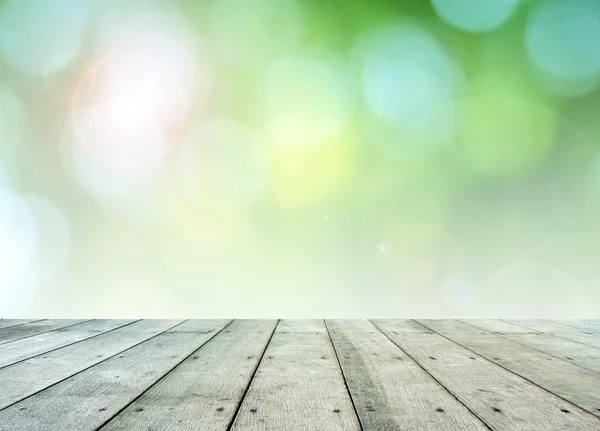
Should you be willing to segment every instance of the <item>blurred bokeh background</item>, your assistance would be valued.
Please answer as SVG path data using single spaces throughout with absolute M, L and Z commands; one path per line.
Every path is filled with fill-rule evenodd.
M 600 309 L 600 1 L 596 0 L 146 0 L 1 0 L 0 5 L 0 316 L 93 317 L 597 317 Z

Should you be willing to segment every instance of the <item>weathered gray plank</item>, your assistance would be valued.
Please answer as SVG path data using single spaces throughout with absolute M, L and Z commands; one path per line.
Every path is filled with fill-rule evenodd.
M 583 330 L 587 332 L 600 333 L 600 319 L 570 319 L 568 320 L 553 320 L 553 322 Z
M 83 340 L 131 323 L 134 321 L 126 320 L 94 320 L 76 325 L 24 338 L 8 343 L 0 345 L 0 368 L 13 364 L 25 359 Z
M 600 416 L 600 411 L 595 410 L 600 408 L 600 374 L 588 370 L 501 337 L 487 332 L 482 334 L 481 330 L 455 320 L 427 320 L 421 322 L 429 328 L 446 336 L 461 345 L 545 389 L 596 415 Z
M 414 321 L 402 321 L 376 320 L 375 324 L 417 361 L 471 410 L 496 431 L 531 430 L 597 430 L 600 425 L 600 419 L 520 377 L 477 355 Z
M 43 320 L 44 319 L 0 319 L 0 329 L 8 328 L 14 326 L 22 325 L 27 323 L 36 322 Z
M 600 348 L 600 334 L 583 329 L 572 327 L 548 320 L 532 320 L 526 319 L 516 320 L 512 319 L 507 321 L 526 328 L 548 334 L 553 336 L 567 339 L 596 348 Z
M 229 323 L 229 321 L 186 321 L 175 330 L 164 332 L 136 346 L 28 398 L 0 412 L 0 431 L 28 431 L 56 429 L 78 431 L 96 430 L 128 404 L 199 348 Z
M 196 354 L 187 359 L 102 428 L 103 431 L 112 430 L 159 430 L 163 431 L 184 430 L 226 430 L 230 423 L 255 371 L 261 357 L 276 326 L 276 321 L 243 320 L 234 322 L 217 336 L 210 341 Z
M 484 430 L 488 428 L 416 363 L 368 321 L 328 320 L 327 324 L 345 376 L 363 427 L 368 430 L 401 430 L 410 429 L 433 430 Z
M 57 329 L 64 328 L 85 322 L 85 320 L 79 320 L 68 319 L 64 320 L 44 320 L 36 321 L 3 329 L 0 333 L 0 344 L 2 344 L 32 336 L 57 330 Z
M 279 323 L 235 420 L 233 428 L 237 430 L 292 429 L 315 430 L 339 430 L 344 431 L 359 430 L 360 426 L 349 395 L 334 351 L 323 320 L 284 320 Z
M 0 392 L 0 410 L 77 373 L 165 331 L 180 323 L 180 320 L 145 320 L 136 322 L 82 341 L 26 360 L 0 369 L 0 381 L 2 385 Z
M 466 320 L 465 323 L 495 334 L 504 338 L 547 354 L 559 359 L 564 360 L 594 372 L 600 373 L 600 350 L 590 348 L 586 345 L 562 338 L 555 337 L 541 332 L 520 332 L 520 330 L 529 331 L 521 327 L 508 322 L 497 320 Z

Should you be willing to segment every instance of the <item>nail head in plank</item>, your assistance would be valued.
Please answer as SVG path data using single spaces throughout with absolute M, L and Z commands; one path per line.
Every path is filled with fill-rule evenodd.
M 133 321 L 127 320 L 94 320 L 70 326 L 50 332 L 36 335 L 0 345 L 0 368 L 4 367 L 34 356 L 87 339 L 131 323 Z
M 440 430 L 487 430 L 488 428 L 416 363 L 368 321 L 344 320 L 327 320 L 326 322 L 363 427 L 369 430 L 392 430 L 415 429 Z
M 600 373 L 600 350 L 590 348 L 586 345 L 563 338 L 555 337 L 545 333 L 537 332 L 514 332 L 513 327 L 521 328 L 511 323 L 495 320 L 472 320 L 463 322 L 486 331 L 492 332 L 504 338 L 539 351 L 559 359 L 579 366 L 594 372 Z
M 182 321 L 176 320 L 142 320 L 62 348 L 37 356 L 7 367 L 0 369 L 0 380 L 2 387 L 0 394 L 0 409 L 4 408 L 73 375 L 105 360 L 169 329 Z
M 567 339 L 600 349 L 600 333 L 588 331 L 564 325 L 554 322 L 546 320 L 508 320 L 508 322 L 512 323 L 534 330 L 558 337 Z
M 124 352 L 90 368 L 26 399 L 0 412 L 2 427 L 15 431 L 56 429 L 73 430 L 94 430 L 101 426 L 175 367 L 188 356 L 196 351 L 219 330 L 226 326 L 227 321 L 208 321 L 181 324 L 181 331 L 166 331 Z
M 146 392 L 101 429 L 105 431 L 125 430 L 129 431 L 154 429 L 166 431 L 198 429 L 223 430 L 227 429 L 256 369 L 259 360 L 264 351 L 276 325 L 277 321 L 249 320 L 236 320 L 205 345 L 198 353 L 193 355 Z
M 432 331 L 433 325 L 426 328 L 413 321 L 376 320 L 372 322 L 416 360 L 464 404 L 495 431 L 531 430 L 550 429 L 597 430 L 600 423 L 598 418 L 497 365 L 484 359 L 463 347 Z M 481 335 L 468 335 L 474 337 Z
M 337 430 L 344 431 L 359 430 L 360 426 L 349 395 L 334 351 L 323 320 L 283 320 L 278 325 L 233 425 L 233 430 L 295 429 L 314 430 Z

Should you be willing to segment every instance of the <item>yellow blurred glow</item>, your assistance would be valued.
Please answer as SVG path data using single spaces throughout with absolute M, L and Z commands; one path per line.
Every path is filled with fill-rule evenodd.
M 254 67 L 261 66 L 293 49 L 299 44 L 303 29 L 303 22 L 299 7 L 294 0 L 279 0 L 274 2 L 266 0 L 222 0 L 214 3 L 210 15 L 210 24 L 209 31 L 219 57 L 232 64 L 242 67 Z
M 476 33 L 491 31 L 499 27 L 508 20 L 513 13 L 521 0 L 430 0 L 437 14 L 445 21 L 449 24 L 459 29 Z
M 271 186 L 278 204 L 285 208 L 292 209 L 300 206 L 315 204 L 337 192 L 351 180 L 356 168 L 356 149 L 355 134 L 349 130 L 320 145 L 307 148 L 300 151 L 281 147 L 273 148 L 273 171 L 271 177 Z
M 177 189 L 183 199 L 191 205 L 197 205 L 209 211 L 217 213 L 230 213 L 239 211 L 253 203 L 259 196 L 267 177 L 268 169 L 268 155 L 265 146 L 259 137 L 242 125 L 229 121 L 214 121 L 199 126 L 187 136 L 179 151 L 174 165 Z
M 389 145 L 401 151 L 421 151 L 430 144 L 444 141 L 452 131 L 453 123 L 452 102 L 462 91 L 462 74 L 439 43 L 419 25 L 409 22 L 380 27 L 370 31 L 359 39 L 354 49 L 354 55 L 361 64 L 361 76 L 362 88 L 367 105 L 374 115 L 387 126 L 390 139 Z
M 524 99 L 498 87 L 478 94 L 464 102 L 464 116 L 458 138 L 458 147 L 467 164 L 477 172 L 488 175 L 518 175 L 539 164 L 547 155 L 553 147 L 555 128 L 555 116 L 553 111 L 543 104 Z
M 0 48 L 7 62 L 23 72 L 34 75 L 41 75 L 55 72 L 68 65 L 77 53 L 81 45 L 87 12 L 85 8 L 85 3 L 77 0 L 7 0 L 0 5 Z
M 348 120 L 353 110 L 355 101 L 350 84 L 350 80 L 343 60 L 324 50 L 313 51 L 313 53 L 287 57 L 276 62 L 269 70 L 266 92 L 266 114 L 267 126 L 271 137 L 277 145 L 291 149 L 320 144 L 334 135 Z

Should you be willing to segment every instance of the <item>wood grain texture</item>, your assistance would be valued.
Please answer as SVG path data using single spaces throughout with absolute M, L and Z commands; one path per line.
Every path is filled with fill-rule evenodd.
M 280 322 L 271 340 L 234 423 L 233 430 L 272 430 L 295 429 L 320 431 L 325 430 L 353 431 L 361 429 L 349 395 L 329 336 L 322 320 L 285 320 Z
M 587 345 L 588 346 L 600 349 L 600 333 L 593 331 L 578 328 L 547 320 L 509 320 L 507 321 L 528 329 L 545 333 L 553 336 L 570 340 Z
M 101 426 L 186 358 L 195 352 L 208 340 L 227 325 L 228 321 L 189 321 L 178 326 L 176 330 L 164 332 L 124 352 L 63 381 L 0 412 L 0 431 L 41 431 L 55 429 L 78 431 L 92 431 Z
M 2 329 L 14 326 L 22 325 L 27 323 L 36 322 L 43 320 L 44 319 L 0 319 L 0 329 Z
M 169 329 L 182 322 L 178 320 L 143 320 L 56 350 L 26 360 L 0 369 L 0 409 L 3 409 L 25 398 L 105 360 Z
M 600 419 L 503 368 L 451 341 L 414 321 L 374 320 L 374 324 L 417 361 L 472 411 L 495 431 L 534 430 L 597 430 L 600 425 Z
M 565 360 L 559 359 L 493 334 L 487 332 L 481 333 L 480 329 L 455 320 L 438 320 L 432 321 L 426 320 L 421 322 L 428 327 L 489 360 L 504 367 L 516 374 L 596 415 L 600 416 L 600 411 L 595 410 L 600 407 L 600 374 L 576 366 Z
M 277 321 L 237 320 L 210 341 L 196 354 L 187 359 L 101 429 L 104 431 L 128 430 L 159 430 L 163 431 L 186 430 L 226 430 L 231 422 L 276 326 Z
M 403 430 L 407 429 L 434 430 L 484 430 L 489 429 L 416 363 L 368 321 L 328 320 L 326 322 L 363 427 L 367 430 Z
M 21 325 L 13 326 L 0 330 L 0 344 L 2 344 L 13 341 L 40 334 L 45 333 L 85 322 L 85 320 L 77 320 L 68 319 L 64 320 L 45 320 L 35 321 Z
M 560 324 L 564 326 L 572 327 L 583 330 L 589 332 L 596 333 L 600 333 L 600 320 L 584 319 L 571 319 L 567 320 L 554 320 L 551 321 Z
M 536 350 L 562 360 L 566 361 L 584 368 L 588 370 L 600 373 L 600 349 L 591 349 L 585 345 L 567 339 L 555 337 L 541 332 L 518 332 L 525 329 L 509 322 L 497 320 L 467 320 L 462 322 L 495 334 L 501 337 Z
M 95 321 L 90 321 L 79 324 L 66 327 L 49 332 L 35 335 L 4 344 L 0 345 L 0 368 L 10 365 L 28 358 L 96 336 L 100 334 L 123 326 L 134 321 L 129 320 L 99 320 Z

